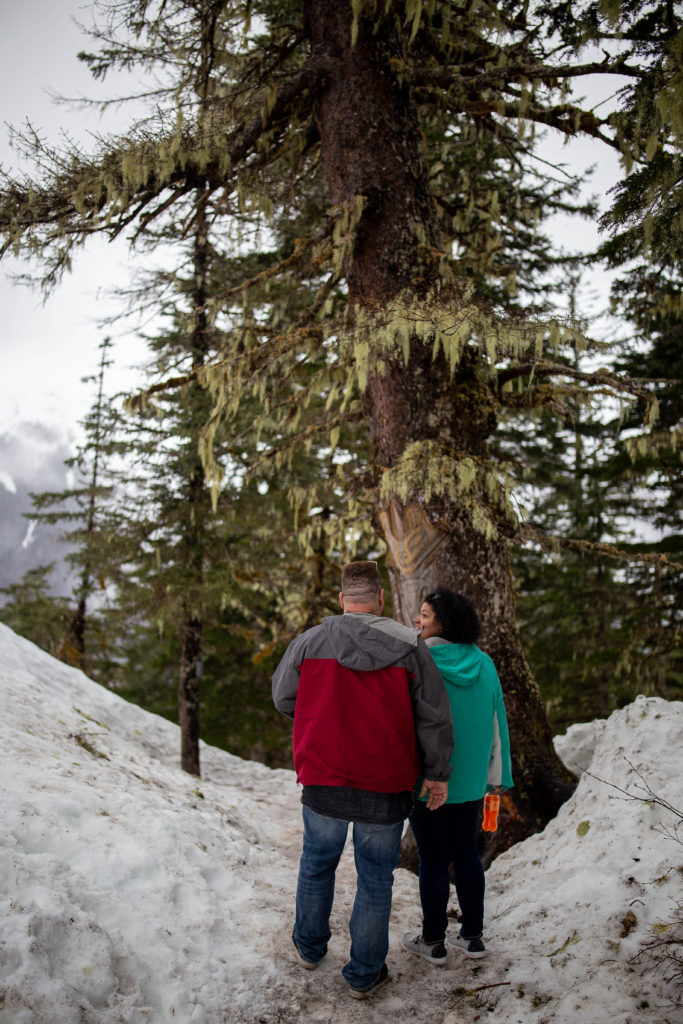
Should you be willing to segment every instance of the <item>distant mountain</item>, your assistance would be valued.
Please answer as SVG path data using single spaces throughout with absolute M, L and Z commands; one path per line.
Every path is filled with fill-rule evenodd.
M 10 431 L 0 434 L 0 588 L 19 581 L 29 569 L 52 562 L 57 563 L 52 579 L 52 588 L 55 593 L 68 593 L 68 572 L 62 561 L 69 548 L 59 538 L 62 531 L 61 526 L 37 525 L 24 517 L 32 508 L 30 494 L 45 491 L 60 491 L 68 486 L 70 472 L 63 462 L 73 454 L 70 439 L 58 427 L 36 422 L 22 422 Z

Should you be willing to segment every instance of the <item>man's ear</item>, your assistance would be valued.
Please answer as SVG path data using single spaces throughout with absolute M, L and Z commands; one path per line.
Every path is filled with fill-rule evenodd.
M 379 596 L 379 614 L 382 615 L 384 611 L 385 604 L 384 597 L 384 589 L 380 587 Z
M 340 605 L 343 610 L 344 607 L 344 601 L 343 592 L 339 592 L 339 599 Z

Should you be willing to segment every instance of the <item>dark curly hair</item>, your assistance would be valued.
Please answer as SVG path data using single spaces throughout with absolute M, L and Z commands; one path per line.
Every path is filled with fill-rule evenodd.
M 481 627 L 478 615 L 472 603 L 464 595 L 457 593 L 449 588 L 440 586 L 425 596 L 423 600 L 433 608 L 436 616 L 441 624 L 441 631 L 440 636 L 453 643 L 476 643 L 481 634 Z

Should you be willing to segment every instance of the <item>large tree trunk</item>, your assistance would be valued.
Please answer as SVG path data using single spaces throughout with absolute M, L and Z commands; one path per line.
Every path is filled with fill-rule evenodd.
M 361 17 L 355 45 L 351 45 L 352 4 L 306 0 L 305 11 L 312 48 L 325 62 L 328 77 L 316 100 L 316 115 L 332 203 L 352 203 L 359 194 L 366 198 L 352 253 L 347 255 L 346 274 L 352 301 L 367 309 L 382 310 L 404 293 L 428 297 L 437 280 L 440 239 L 435 208 L 430 194 L 418 123 L 409 92 L 396 78 L 390 61 L 401 58 L 401 38 L 390 19 L 379 28 Z M 474 521 L 467 501 L 442 496 L 428 501 L 419 493 L 405 504 L 396 498 L 383 498 L 378 485 L 375 514 L 388 548 L 394 607 L 399 618 L 408 624 L 416 613 L 425 593 L 438 584 L 450 585 L 472 598 L 486 627 L 483 645 L 497 666 L 505 692 L 511 735 L 516 790 L 504 801 L 500 828 L 488 845 L 487 858 L 544 826 L 572 791 L 572 777 L 556 757 L 543 705 L 522 653 L 515 618 L 514 585 L 504 536 L 487 537 Z M 395 466 L 410 445 L 437 443 L 457 459 L 470 458 L 483 467 L 487 459 L 487 437 L 495 427 L 496 402 L 473 350 L 466 349 L 454 376 L 442 360 L 433 361 L 431 347 L 414 336 L 407 355 L 381 353 L 370 372 L 365 404 L 373 445 L 373 462 L 381 474 Z

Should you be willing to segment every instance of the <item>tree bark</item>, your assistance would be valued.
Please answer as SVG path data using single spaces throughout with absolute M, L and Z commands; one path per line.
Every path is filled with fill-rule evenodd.
M 186 493 L 180 545 L 185 580 L 191 603 L 183 602 L 181 627 L 182 637 L 178 695 L 179 721 L 181 736 L 181 767 L 190 774 L 200 775 L 200 712 L 199 693 L 202 656 L 202 638 L 203 626 L 202 605 L 206 540 L 205 523 L 210 514 L 210 499 L 198 446 L 199 431 L 206 412 L 206 393 L 196 381 L 191 381 L 186 405 L 189 417 L 187 432 L 189 444 Z M 209 323 L 207 313 L 209 257 L 207 215 L 208 193 L 205 189 L 197 198 L 195 218 L 193 264 L 194 282 L 192 293 L 194 316 L 191 345 L 193 371 L 205 364 L 209 346 Z
M 406 292 L 425 298 L 437 283 L 440 236 L 415 109 L 409 92 L 393 73 L 391 60 L 402 56 L 402 41 L 393 23 L 360 19 L 355 46 L 351 44 L 352 16 L 351 3 L 331 4 L 309 0 L 303 5 L 313 54 L 324 59 L 328 75 L 315 100 L 315 113 L 332 203 L 352 203 L 359 194 L 366 198 L 352 253 L 348 253 L 345 271 L 352 301 L 369 309 L 381 309 Z M 399 620 L 410 623 L 427 591 L 442 583 L 467 595 L 479 610 L 486 632 L 482 645 L 495 661 L 504 689 L 511 736 L 515 790 L 504 800 L 499 829 L 488 843 L 487 859 L 544 826 L 573 791 L 573 778 L 556 756 L 542 701 L 522 653 L 516 622 L 514 587 L 506 541 L 502 535 L 489 539 L 475 526 L 467 502 L 440 498 L 426 502 L 422 494 L 407 502 L 382 498 L 378 485 L 375 509 L 377 522 L 386 540 L 394 606 Z M 382 365 L 371 368 L 364 402 L 373 444 L 373 462 L 381 474 L 395 466 L 409 445 L 435 441 L 459 458 L 471 458 L 481 465 L 487 461 L 487 439 L 496 424 L 496 400 L 479 365 L 477 351 L 467 348 L 454 376 L 418 337 L 412 339 L 407 357 L 382 353 Z
M 178 696 L 179 720 L 181 739 L 181 768 L 192 775 L 200 776 L 199 731 L 199 665 L 201 661 L 202 623 L 198 618 L 188 615 L 183 626 Z

